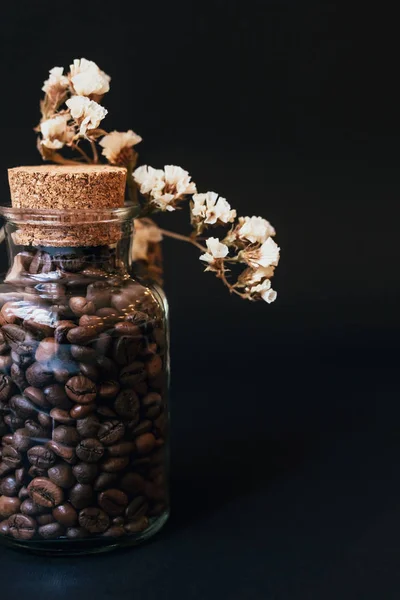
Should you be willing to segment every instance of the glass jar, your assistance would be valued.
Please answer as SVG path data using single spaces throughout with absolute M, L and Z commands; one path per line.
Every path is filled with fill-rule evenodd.
M 0 540 L 10 545 L 35 551 L 63 554 L 99 552 L 145 540 L 158 531 L 168 519 L 168 419 L 167 396 L 169 376 L 167 305 L 160 291 L 130 277 L 134 208 L 126 207 L 121 209 L 49 211 L 1 208 L 0 213 L 6 220 L 6 239 L 11 266 L 0 289 Z M 84 242 L 96 240 L 96 231 L 107 243 L 88 246 Z

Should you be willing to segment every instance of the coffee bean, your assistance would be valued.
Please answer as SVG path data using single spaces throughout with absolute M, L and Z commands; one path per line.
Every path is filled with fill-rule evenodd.
M 104 328 L 104 324 L 103 320 L 99 317 L 95 315 L 83 315 L 79 320 L 79 326 L 84 327 L 89 327 L 93 329 L 97 334 L 101 332 Z
M 100 460 L 104 453 L 104 448 L 98 439 L 94 438 L 89 438 L 81 441 L 76 448 L 76 453 L 79 459 L 85 462 L 90 463 L 94 463 Z
M 9 532 L 8 519 L 6 519 L 0 522 L 0 535 L 9 535 Z
M 55 463 L 56 459 L 56 455 L 52 451 L 47 448 L 43 446 L 34 446 L 28 450 L 27 454 L 29 462 L 33 465 L 38 467 L 42 469 L 47 469 L 51 467 Z
M 153 378 L 159 375 L 162 371 L 162 360 L 160 356 L 158 355 L 154 355 L 146 364 L 146 370 L 150 378 Z
M 23 327 L 27 330 L 32 333 L 36 336 L 42 338 L 51 338 L 54 332 L 54 328 L 49 325 L 49 324 L 37 321 L 33 318 L 23 320 Z
M 2 477 L 14 471 L 15 470 L 13 466 L 6 463 L 2 461 L 0 461 L 0 477 Z
M 41 439 L 42 442 L 45 438 L 49 437 L 47 435 L 48 432 L 38 423 L 34 420 L 30 419 L 25 421 L 25 428 L 30 436 L 32 438 L 37 439 Z
M 61 270 L 73 273 L 80 271 L 84 268 L 85 262 L 85 257 L 75 253 L 73 254 L 62 254 L 53 256 L 53 263 L 56 267 L 61 269 Z
M 89 532 L 83 528 L 79 527 L 71 527 L 73 528 L 68 528 L 66 532 L 66 537 L 69 539 L 81 539 L 85 538 L 89 536 Z
M 145 487 L 145 480 L 141 475 L 137 473 L 130 472 L 123 475 L 120 481 L 120 488 L 131 496 L 140 494 L 139 495 L 143 494 Z
M 57 408 L 53 408 L 50 412 L 50 417 L 56 421 L 65 425 L 71 425 L 75 423 L 75 419 L 71 417 L 68 411 L 63 409 Z
M 10 405 L 13 410 L 17 413 L 17 415 L 24 419 L 28 419 L 31 417 L 36 417 L 37 413 L 37 408 L 29 399 L 24 396 L 20 395 L 14 395 L 10 400 Z
M 83 419 L 92 413 L 96 410 L 96 406 L 94 402 L 90 404 L 77 404 L 72 407 L 70 411 L 70 416 L 74 419 L 76 420 Z
M 41 388 L 51 383 L 53 376 L 51 370 L 45 365 L 38 362 L 34 362 L 26 371 L 26 378 L 29 384 L 32 386 Z
M 29 493 L 27 489 L 27 487 L 23 486 L 20 490 L 18 494 L 18 498 L 22 501 L 28 498 L 29 498 Z
M 52 362 L 52 367 L 53 373 L 55 380 L 59 383 L 64 384 L 73 376 L 79 373 L 79 367 L 77 363 L 73 361 L 69 360 L 57 360 Z
M 143 382 L 147 376 L 144 363 L 143 362 L 135 361 L 123 368 L 120 374 L 120 380 L 123 386 L 128 387 L 136 385 Z
M 18 354 L 22 355 L 25 354 L 30 354 L 34 353 L 37 345 L 36 341 L 30 333 L 24 330 L 21 326 L 14 324 L 7 324 L 2 327 L 2 332 L 7 342 L 11 348 L 13 350 Z
M 10 355 L 6 355 L 4 356 L 0 356 L 0 372 L 4 373 L 8 373 L 12 364 L 12 359 Z M 0 390 L 0 395 L 1 393 L 1 388 Z M 1 382 L 0 385 L 1 387 Z
M 77 483 L 69 492 L 69 500 L 75 508 L 79 510 L 88 506 L 92 503 L 93 497 L 93 489 L 91 485 L 87 484 L 83 484 Z
M 96 477 L 98 472 L 98 468 L 97 464 L 93 463 L 80 462 L 72 468 L 73 474 L 76 479 L 79 483 L 86 484 L 92 482 Z
M 98 492 L 114 486 L 118 478 L 117 474 L 113 473 L 107 473 L 103 472 L 95 480 L 93 485 L 93 489 Z
M 31 517 L 21 514 L 13 514 L 8 520 L 9 533 L 17 540 L 28 540 L 32 538 L 35 534 L 36 530 L 36 524 L 35 520 Z
M 48 469 L 48 476 L 50 480 L 58 486 L 62 488 L 67 489 L 71 487 L 76 483 L 74 475 L 73 470 L 70 465 L 63 463 L 59 463 Z
M 32 387 L 34 386 L 30 386 L 25 388 L 24 392 L 24 396 L 29 399 L 33 403 L 41 408 L 49 408 L 49 403 L 48 403 L 42 390 L 38 388 Z
M 61 537 L 64 533 L 64 527 L 60 523 L 55 522 L 44 525 L 38 527 L 38 534 L 45 539 L 56 539 Z
M 70 343 L 75 345 L 78 344 L 87 344 L 95 338 L 98 333 L 97 331 L 90 327 L 83 327 L 79 326 L 72 329 L 70 329 L 67 335 L 67 338 Z M 84 360 L 77 357 L 73 354 L 74 357 L 78 360 Z
M 47 252 L 37 251 L 31 261 L 29 267 L 29 273 L 33 274 L 44 273 L 49 273 L 53 268 L 51 256 Z
M 63 502 L 64 494 L 62 488 L 58 486 L 49 479 L 44 477 L 39 477 L 32 480 L 28 487 L 28 491 L 32 500 L 37 504 L 49 508 L 53 508 Z
M 111 522 L 112 524 L 113 525 L 119 525 L 117 526 L 123 525 L 125 521 L 124 517 L 120 516 L 119 516 L 112 518 Z
M 117 516 L 123 514 L 128 504 L 128 498 L 126 494 L 122 491 L 118 489 L 109 489 L 99 494 L 98 503 L 101 508 L 110 516 Z
M 0 495 L 2 495 L 10 497 L 17 496 L 19 490 L 21 486 L 17 482 L 15 477 L 11 476 L 6 476 L 5 478 L 0 480 Z
M 82 346 L 74 344 L 70 347 L 71 354 L 77 361 L 92 364 L 96 363 L 97 357 L 96 351 L 92 348 L 86 346 Z
M 61 303 L 55 303 L 50 306 L 49 311 L 50 314 L 53 319 L 58 321 L 59 319 L 66 320 L 72 317 L 73 313 L 71 309 L 70 309 L 68 305 Z
M 45 507 L 37 504 L 30 498 L 26 498 L 22 503 L 20 507 L 20 511 L 24 514 L 31 516 L 41 515 L 46 513 L 48 509 Z
M 151 392 L 144 397 L 141 402 L 142 407 L 142 411 L 145 417 L 149 419 L 155 419 L 161 414 L 162 410 L 162 404 L 163 404 L 161 395 L 155 392 Z
M 74 464 L 76 462 L 76 458 L 75 449 L 61 444 L 55 441 L 51 440 L 46 443 L 46 447 L 50 449 L 58 456 L 70 464 Z
M 95 400 L 97 391 L 96 386 L 91 380 L 86 377 L 82 376 L 75 376 L 70 379 L 66 382 L 65 389 L 67 394 L 71 400 L 80 404 L 89 404 Z
M 7 518 L 14 514 L 18 512 L 21 505 L 20 499 L 16 497 L 11 497 L 2 495 L 0 498 L 0 517 Z
M 32 479 L 38 477 L 45 477 L 47 474 L 47 470 L 42 468 L 37 467 L 32 465 L 29 469 L 28 472 L 28 474 Z
M 59 347 L 57 341 L 53 337 L 49 337 L 42 340 L 39 344 L 36 351 L 35 356 L 36 361 L 43 362 L 48 362 L 55 358 L 57 354 Z
M 105 307 L 100 309 L 96 311 L 96 315 L 102 318 L 102 319 L 107 327 L 111 327 L 113 325 L 117 322 L 118 322 L 121 317 L 119 311 L 113 308 L 109 307 Z
M 58 344 L 63 344 L 67 343 L 67 335 L 70 330 L 76 327 L 76 325 L 73 321 L 69 320 L 63 320 L 58 322 L 54 332 L 54 336 L 55 340 Z
M 86 363 L 80 363 L 79 367 L 80 367 L 81 374 L 95 382 L 99 379 L 100 375 L 98 368 L 95 365 Z
M 72 527 L 78 523 L 78 515 L 76 511 L 72 506 L 72 505 L 68 503 L 64 503 L 52 510 L 52 514 L 56 521 L 64 526 L 68 527 Z
M 46 386 L 43 391 L 46 400 L 49 405 L 66 410 L 68 410 L 72 407 L 72 403 L 68 397 L 66 393 L 65 387 L 58 383 Z
M 39 515 L 36 516 L 36 520 L 38 524 L 38 525 L 42 526 L 47 525 L 51 523 L 54 523 L 54 516 L 53 518 L 52 514 L 46 513 L 45 514 Z
M 123 441 L 117 444 L 107 447 L 107 454 L 112 457 L 125 456 L 131 454 L 135 449 L 135 442 Z
M 7 433 L 8 434 L 4 434 L 2 438 L 2 445 L 4 446 L 9 445 L 13 445 L 13 434 Z M 0 447 L 0 451 L 2 454 L 2 451 Z
M 104 460 L 101 464 L 101 469 L 104 471 L 113 473 L 114 472 L 118 472 L 124 470 L 128 466 L 129 462 L 129 457 L 125 456 L 123 457 L 111 457 Z
M 111 299 L 111 295 L 112 291 L 110 286 L 107 282 L 103 281 L 97 281 L 87 286 L 87 294 L 86 296 L 87 300 L 92 302 L 95 304 L 96 310 L 98 310 L 109 306 Z
M 124 528 L 126 533 L 130 534 L 139 533 L 145 530 L 149 527 L 149 519 L 145 516 L 143 516 L 126 524 Z
M 37 417 L 40 425 L 44 428 L 48 430 L 52 430 L 51 429 L 53 422 L 52 418 L 46 413 L 43 412 L 39 412 Z
M 22 369 L 26 369 L 28 366 L 34 362 L 34 356 L 31 354 L 23 354 L 19 355 L 13 350 L 11 353 L 10 359 L 15 363 L 19 365 Z
M 120 385 L 115 381 L 103 381 L 99 387 L 98 393 L 99 397 L 103 400 L 109 400 L 114 399 L 117 395 L 120 389 Z
M 122 366 L 126 366 L 133 362 L 138 354 L 140 349 L 141 341 L 131 337 L 123 336 L 116 340 L 114 344 L 113 353 L 113 358 L 118 364 Z
M 132 436 L 135 438 L 145 433 L 151 432 L 153 428 L 153 422 L 147 419 L 142 421 L 132 429 Z
M 84 297 L 74 296 L 69 300 L 69 306 L 75 315 L 79 316 L 79 317 L 85 314 L 94 314 L 96 310 L 95 306 L 93 302 Z
M 103 405 L 99 405 L 101 406 L 97 406 L 97 414 L 107 419 L 115 419 L 117 416 L 116 412 L 112 410 L 109 406 Z
M 124 436 L 125 432 L 125 427 L 122 422 L 114 420 L 106 421 L 102 423 L 98 430 L 98 437 L 102 444 L 109 446 L 114 444 L 120 440 Z
M 139 420 L 140 406 L 139 399 L 137 395 L 133 390 L 129 389 L 125 389 L 120 392 L 115 401 L 114 406 L 115 410 L 121 417 L 132 420 Z
M 103 534 L 103 537 L 109 537 L 116 538 L 121 537 L 125 535 L 125 530 L 123 526 L 121 525 L 113 525 L 107 529 Z
M 99 356 L 97 359 L 97 364 L 104 380 L 118 380 L 118 368 L 115 362 L 109 358 L 105 356 Z
M 106 513 L 102 510 L 96 507 L 92 507 L 88 508 L 85 508 L 79 512 L 79 522 L 80 526 L 84 528 L 91 533 L 101 533 L 105 531 L 109 526 L 110 520 Z
M 4 446 L 2 454 L 2 458 L 3 462 L 11 466 L 16 469 L 20 467 L 21 461 L 21 455 L 14 446 Z
M 26 469 L 22 467 L 22 468 L 17 469 L 15 472 L 15 479 L 18 486 L 18 488 L 24 484 L 26 477 Z
M 13 435 L 13 445 L 16 450 L 22 452 L 26 452 L 33 444 L 33 443 L 30 437 L 29 432 L 26 428 L 22 428 L 15 431 Z
M 92 414 L 84 418 L 77 421 L 76 425 L 78 432 L 80 436 L 88 438 L 97 436 L 100 427 L 100 423 L 98 417 Z
M 27 385 L 26 375 L 23 369 L 18 364 L 14 362 L 11 367 L 10 370 L 10 376 L 12 380 L 19 390 L 22 391 L 26 388 L 28 384 Z
M 1 330 L 0 331 L 0 354 L 2 354 L 6 352 L 8 348 L 8 344 Z
M 146 514 L 148 510 L 148 504 L 144 496 L 138 496 L 130 503 L 125 512 L 125 514 L 128 520 L 136 520 Z
M 0 377 L 0 401 L 3 402 L 8 400 L 12 395 L 14 385 L 12 381 L 9 376 L 1 374 Z
M 78 443 L 80 438 L 78 433 L 75 427 L 63 425 L 60 425 L 54 429 L 52 435 L 52 439 L 57 442 L 69 446 L 74 446 Z

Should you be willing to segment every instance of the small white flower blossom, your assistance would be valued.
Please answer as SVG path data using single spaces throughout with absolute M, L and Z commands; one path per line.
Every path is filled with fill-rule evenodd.
M 259 267 L 255 269 L 249 268 L 244 271 L 240 277 L 240 279 L 244 284 L 249 285 L 256 284 L 261 282 L 265 279 L 270 279 L 274 274 L 275 266 L 270 266 L 268 267 Z
M 133 238 L 132 251 L 132 261 L 147 260 L 148 256 L 148 249 L 149 243 L 157 243 L 163 240 L 159 227 L 154 222 L 147 223 L 137 218 L 134 223 L 135 234 Z
M 71 112 L 72 118 L 79 122 L 80 128 L 79 132 L 81 136 L 85 136 L 87 129 L 96 129 L 99 125 L 102 119 L 106 116 L 108 111 L 98 103 L 84 96 L 73 96 L 65 102 Z
M 269 279 L 266 279 L 261 285 L 253 286 L 250 290 L 251 295 L 258 294 L 260 295 L 262 299 L 268 303 L 272 303 L 277 297 L 277 292 L 271 288 L 271 283 Z
M 73 129 L 68 125 L 69 116 L 65 114 L 63 115 L 58 115 L 52 118 L 46 120 L 40 123 L 40 131 L 43 137 L 40 144 L 50 149 L 61 149 L 65 144 L 70 142 L 74 135 Z
M 193 216 L 200 217 L 207 224 L 214 224 L 218 222 L 227 223 L 233 222 L 236 217 L 236 210 L 232 210 L 230 205 L 225 198 L 221 197 L 218 198 L 218 194 L 214 192 L 209 192 L 202 194 L 197 194 L 193 195 L 193 199 L 194 205 L 192 211 Z
M 196 187 L 195 183 L 190 181 L 191 177 L 188 172 L 180 167 L 172 165 L 166 165 L 164 168 L 165 177 L 164 175 L 165 184 L 164 191 L 166 193 L 173 194 L 177 198 L 190 194 L 196 193 Z
M 277 266 L 279 259 L 279 253 L 280 249 L 275 242 L 270 236 L 262 245 L 261 247 L 256 250 L 248 251 L 243 251 L 243 255 L 246 259 L 249 265 L 254 268 L 261 267 Z
M 229 251 L 228 246 L 220 242 L 218 238 L 211 237 L 206 240 L 206 243 L 208 251 L 200 256 L 199 259 L 209 263 L 213 263 L 216 259 L 220 259 L 226 257 Z
M 84 96 L 88 96 L 93 95 L 100 96 L 108 92 L 110 87 L 109 84 L 111 78 L 106 74 L 100 70 L 97 64 L 84 58 L 79 59 L 75 59 L 72 65 L 70 65 L 70 73 L 72 84 L 77 95 Z
M 110 163 L 115 163 L 119 162 L 123 152 L 131 148 L 142 141 L 141 137 L 131 130 L 124 132 L 113 131 L 103 137 L 99 143 L 103 148 L 102 154 L 107 158 Z
M 192 194 L 196 192 L 196 187 L 194 183 L 190 181 L 191 178 L 188 172 L 179 167 L 171 165 L 166 165 L 163 170 L 158 170 L 147 166 L 143 166 L 136 169 L 133 175 L 136 182 L 139 186 L 142 194 L 149 194 L 152 202 L 162 211 L 171 211 L 175 210 L 175 202 L 181 199 L 188 194 Z
M 44 83 L 42 89 L 46 94 L 50 95 L 54 95 L 63 93 L 68 86 L 69 82 L 67 77 L 63 75 L 63 67 L 53 67 L 49 72 L 49 77 Z
M 265 219 L 261 217 L 254 216 L 250 217 L 239 217 L 239 225 L 236 231 L 236 234 L 239 239 L 245 239 L 253 243 L 263 243 L 271 236 L 275 235 L 275 230 L 271 224 Z
M 138 167 L 133 173 L 133 177 L 135 181 L 138 185 L 142 194 L 145 195 L 152 192 L 156 187 L 162 189 L 164 185 L 164 171 L 160 169 L 154 169 L 153 167 L 144 165 L 145 166 Z

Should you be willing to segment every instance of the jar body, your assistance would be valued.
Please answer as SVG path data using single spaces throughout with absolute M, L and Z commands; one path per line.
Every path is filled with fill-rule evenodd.
M 12 545 L 49 553 L 81 553 L 102 551 L 144 540 L 160 529 L 168 517 L 168 416 L 167 395 L 169 368 L 166 306 L 159 294 L 129 276 L 120 245 L 89 247 L 49 247 L 15 246 L 10 233 L 11 268 L 0 290 L 0 539 Z

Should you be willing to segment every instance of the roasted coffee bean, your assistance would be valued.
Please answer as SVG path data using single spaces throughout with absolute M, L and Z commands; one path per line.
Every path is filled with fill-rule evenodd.
M 91 485 L 87 484 L 83 484 L 77 483 L 74 487 L 70 489 L 69 494 L 69 500 L 75 508 L 79 510 L 88 506 L 92 503 L 93 497 L 93 489 Z
M 7 401 L 12 395 L 14 387 L 13 381 L 11 380 L 9 376 L 2 374 L 0 376 L 0 401 L 3 402 Z
M 22 428 L 24 424 L 24 419 L 20 417 L 19 417 L 14 413 L 10 414 L 6 414 L 4 418 L 4 422 L 7 426 L 9 428 L 13 431 L 17 429 Z
M 11 497 L 2 495 L 4 496 L 0 496 L 0 515 L 2 518 L 6 518 L 18 512 L 21 505 L 21 500 L 17 497 Z
M 52 451 L 47 448 L 43 446 L 34 446 L 28 450 L 27 454 L 29 462 L 33 465 L 41 469 L 47 469 L 51 467 L 56 461 L 56 455 Z
M 76 453 L 79 459 L 85 462 L 90 463 L 94 463 L 99 461 L 102 457 L 104 453 L 104 448 L 98 439 L 94 438 L 90 438 L 88 439 L 84 439 L 80 442 L 76 448 Z
M 52 367 L 55 380 L 59 383 L 64 384 L 73 376 L 79 374 L 79 365 L 75 362 L 71 360 L 57 360 L 52 362 Z
M 138 354 L 140 349 L 141 341 L 127 336 L 123 336 L 116 340 L 114 344 L 113 353 L 113 358 L 118 364 L 122 366 L 126 366 L 133 362 Z
M 39 477 L 32 480 L 28 487 L 28 491 L 33 501 L 40 506 L 43 506 L 47 508 L 53 508 L 63 502 L 64 494 L 62 489 L 49 479 L 44 477 Z
M 8 427 L 2 416 L 0 414 L 0 437 L 7 435 Z M 0 460 L 1 458 L 1 448 L 0 450 Z
M 104 281 L 97 281 L 87 286 L 87 294 L 86 296 L 87 300 L 92 302 L 95 304 L 96 310 L 98 310 L 109 306 L 111 301 L 111 296 L 112 290 L 108 282 Z
M 28 432 L 31 438 L 37 439 L 41 439 L 41 441 L 42 441 L 48 437 L 46 429 L 34 420 L 30 419 L 25 421 L 25 428 Z
M 119 311 L 113 308 L 109 307 L 105 307 L 100 309 L 96 311 L 96 315 L 102 318 L 102 319 L 107 327 L 110 327 L 119 321 L 121 317 Z
M 65 387 L 58 383 L 46 386 L 43 391 L 46 400 L 49 405 L 66 410 L 68 410 L 72 407 L 72 403 L 68 397 L 66 393 Z
M 110 521 L 108 515 L 102 510 L 96 507 L 91 507 L 89 508 L 85 508 L 79 512 L 79 522 L 80 526 L 84 528 L 91 533 L 101 533 L 105 531 L 109 527 Z
M 34 362 L 26 371 L 26 378 L 28 383 L 32 386 L 41 388 L 51 383 L 53 376 L 52 372 L 47 365 L 38 362 Z
M 67 489 L 71 487 L 76 483 L 73 471 L 70 465 L 63 463 L 59 463 L 48 469 L 48 476 L 50 480 L 58 486 L 64 489 Z
M 124 470 L 128 466 L 129 462 L 129 457 L 126 456 L 122 457 L 111 457 L 106 459 L 101 463 L 100 467 L 103 471 L 108 472 L 118 472 Z
M 13 466 L 6 463 L 1 460 L 0 461 L 0 477 L 2 477 L 14 471 L 15 470 Z
M 120 336 L 126 336 L 134 338 L 138 338 L 138 342 L 142 337 L 140 329 L 137 325 L 132 322 L 127 321 L 123 321 L 116 324 L 114 329 L 115 335 Z
M 130 534 L 139 533 L 145 530 L 149 527 L 149 519 L 145 516 L 143 516 L 135 520 L 133 520 L 126 524 L 124 528 L 126 533 Z
M 19 355 L 13 350 L 11 353 L 10 358 L 14 363 L 18 364 L 21 368 L 25 369 L 31 364 L 34 362 L 34 356 L 31 354 L 23 354 Z
M 4 434 L 2 438 L 2 445 L 4 446 L 9 445 L 13 445 L 13 434 Z M 0 448 L 1 452 L 3 451 Z
M 64 528 L 61 524 L 56 522 L 53 522 L 48 524 L 44 525 L 38 527 L 38 534 L 45 539 L 56 539 L 61 537 L 64 533 Z
M 107 454 L 112 457 L 125 456 L 131 454 L 135 449 L 135 442 L 123 441 L 117 444 L 107 447 Z
M 84 346 L 73 344 L 70 349 L 72 355 L 75 360 L 86 363 L 93 364 L 97 362 L 97 356 L 96 351 L 92 348 Z
M 76 458 L 75 449 L 71 447 L 63 445 L 55 441 L 51 440 L 46 443 L 46 447 L 50 449 L 58 456 L 70 464 L 74 464 L 76 462 Z
M 119 517 L 114 517 L 111 521 L 113 526 L 114 525 L 123 525 L 125 521 L 124 517 L 122 516 L 117 516 Z
M 109 400 L 114 399 L 117 395 L 120 389 L 120 385 L 115 381 L 103 381 L 100 385 L 98 390 L 98 394 L 101 400 Z
M 140 403 L 139 399 L 137 395 L 133 390 L 129 389 L 125 389 L 120 392 L 115 401 L 114 406 L 116 412 L 122 417 L 126 419 L 133 420 L 139 420 L 140 407 Z
M 153 330 L 154 326 L 154 321 L 150 319 L 148 315 L 141 311 L 136 311 L 131 313 L 127 317 L 127 321 L 134 324 L 139 328 L 141 332 L 146 334 L 146 335 L 150 334 Z
M 25 428 L 21 428 L 16 430 L 13 435 L 13 445 L 16 450 L 22 452 L 26 452 L 33 444 L 33 443 L 30 437 L 29 431 Z
M 54 336 L 55 340 L 58 344 L 64 344 L 68 342 L 67 337 L 68 331 L 76 327 L 76 323 L 70 320 L 63 320 L 58 322 L 54 332 Z
M 15 478 L 10 475 L 8 477 L 4 477 L 4 479 L 0 479 L 0 496 L 10 496 L 10 498 L 18 495 L 19 490 L 21 486 L 17 482 Z
M 35 356 L 36 361 L 43 362 L 48 362 L 56 357 L 58 352 L 59 346 L 54 337 L 49 337 L 42 340 L 39 344 L 36 351 Z
M 13 324 L 17 324 L 21 323 L 22 319 L 17 314 L 21 312 L 19 308 L 19 303 L 11 301 L 6 303 L 1 307 L 0 316 L 0 325 Z
M 18 498 L 22 501 L 23 501 L 28 498 L 29 498 L 29 493 L 27 489 L 27 487 L 23 486 L 20 490 L 18 494 Z
M 0 356 L 0 372 L 7 373 L 8 373 L 12 365 L 12 359 L 10 355 L 3 355 L 5 356 Z M 0 390 L 0 395 L 1 393 L 1 388 Z M 0 385 L 1 387 L 1 382 Z
M 65 389 L 67 394 L 70 399 L 80 404 L 89 404 L 95 400 L 97 391 L 96 386 L 91 380 L 86 377 L 82 376 L 75 376 L 70 379 L 66 382 Z
M 95 480 L 93 485 L 93 489 L 98 492 L 114 486 L 118 478 L 117 474 L 113 473 L 107 473 L 103 472 Z
M 120 380 L 123 386 L 128 387 L 136 385 L 143 382 L 147 376 L 145 368 L 145 363 L 137 361 L 131 363 L 122 369 L 120 376 Z
M 37 417 L 40 425 L 44 428 L 48 430 L 52 430 L 51 429 L 53 422 L 52 418 L 46 413 L 43 412 L 39 412 Z
M 24 396 L 20 395 L 14 395 L 10 400 L 10 406 L 17 414 L 19 416 L 24 419 L 28 419 L 31 417 L 36 417 L 38 409 L 29 399 Z
M 76 511 L 70 503 L 65 503 L 53 509 L 52 514 L 56 521 L 64 526 L 68 527 L 72 527 L 78 523 L 78 515 Z
M 15 471 L 15 478 L 18 488 L 18 489 L 24 484 L 26 477 L 26 470 L 23 466 Z
M 9 534 L 9 530 L 8 519 L 6 519 L 0 522 L 0 535 L 5 535 L 5 536 Z
M 96 310 L 95 306 L 93 302 L 84 297 L 74 296 L 69 300 L 69 305 L 74 314 L 79 317 L 85 314 L 94 314 Z
M 21 455 L 14 446 L 4 446 L 2 454 L 2 458 L 3 462 L 15 468 L 15 469 L 20 467 L 21 461 Z
M 36 528 L 36 522 L 33 518 L 26 515 L 20 514 L 13 514 L 8 520 L 9 533 L 17 540 L 26 540 L 30 539 L 35 536 Z
M 2 327 L 2 332 L 7 342 L 11 348 L 13 350 L 18 354 L 32 354 L 36 350 L 37 342 L 31 334 L 23 329 L 21 326 L 14 324 L 7 324 Z
M 52 439 L 57 442 L 69 446 L 75 446 L 79 441 L 80 437 L 75 427 L 63 425 L 60 425 L 54 429 L 52 435 Z
M 13 363 L 10 369 L 10 376 L 15 385 L 19 388 L 20 391 L 23 391 L 28 385 L 25 373 L 23 369 L 17 363 Z M 33 364 L 27 369 L 29 370 Z
M 37 522 L 39 526 L 42 526 L 47 525 L 54 522 L 55 521 L 53 516 L 51 515 L 53 514 L 46 513 L 45 514 L 39 515 L 35 517 Z
M 99 356 L 97 359 L 97 364 L 100 370 L 103 380 L 118 380 L 118 368 L 115 362 L 109 358 L 105 356 Z
M 80 363 L 79 367 L 80 367 L 81 374 L 95 382 L 99 379 L 100 375 L 99 370 L 95 365 L 87 363 Z
M 146 364 L 146 369 L 147 373 L 150 378 L 153 378 L 159 375 L 162 371 L 162 360 L 160 356 L 158 355 L 154 355 Z
M 70 343 L 75 345 L 86 344 L 93 340 L 99 333 L 91 327 L 83 327 L 79 326 L 72 329 L 70 329 L 67 335 L 67 338 Z M 73 354 L 72 355 L 78 360 L 84 360 L 79 358 Z
M 57 408 L 53 408 L 50 412 L 50 417 L 55 421 L 64 425 L 71 425 L 75 423 L 75 419 L 71 417 L 68 411 L 63 409 Z
M 79 318 L 79 326 L 84 327 L 89 327 L 93 329 L 96 333 L 100 333 L 104 328 L 104 324 L 103 320 L 99 317 L 95 315 L 86 315 L 86 314 Z
M 153 422 L 149 420 L 143 420 L 131 430 L 132 432 L 132 436 L 135 438 L 145 433 L 151 432 L 153 428 Z
M 47 470 L 42 468 L 37 467 L 32 465 L 29 469 L 28 472 L 28 474 L 32 479 L 38 477 L 45 477 L 47 474 Z
M 97 414 L 107 419 L 115 419 L 117 416 L 116 412 L 113 410 L 108 406 L 104 405 L 99 405 L 101 406 L 97 406 Z
M 163 403 L 161 395 L 155 392 L 152 392 L 148 394 L 141 400 L 142 412 L 145 417 L 149 419 L 155 419 L 162 413 Z
M 120 485 L 121 489 L 130 495 L 134 496 L 143 494 L 145 487 L 145 480 L 141 475 L 137 473 L 129 472 L 122 476 L 120 481 Z
M 128 504 L 128 498 L 126 494 L 122 491 L 118 489 L 109 489 L 100 493 L 98 499 L 98 504 L 108 515 L 113 516 L 117 516 L 123 514 Z
M 26 498 L 22 503 L 20 507 L 20 511 L 24 514 L 28 515 L 29 516 L 34 516 L 44 514 L 49 510 L 45 507 L 37 504 L 30 498 Z
M 148 504 L 144 496 L 139 496 L 132 500 L 124 513 L 129 521 L 138 519 L 147 513 L 148 509 Z
M 2 354 L 6 352 L 8 348 L 8 344 L 3 334 L 0 329 L 0 354 Z
M 85 265 L 85 257 L 78 254 L 72 253 L 74 254 L 62 254 L 53 256 L 53 263 L 56 267 L 61 269 L 61 270 L 73 273 L 81 271 Z
M 89 532 L 85 529 L 81 527 L 71 527 L 66 530 L 66 537 L 69 539 L 80 539 L 85 538 L 89 536 Z
M 87 417 L 79 420 L 78 420 L 76 424 L 77 429 L 80 436 L 88 438 L 97 436 L 99 432 L 100 424 L 98 417 L 92 414 Z M 99 439 L 103 442 L 101 438 Z
M 116 538 L 124 536 L 126 532 L 123 526 L 124 525 L 113 525 L 107 529 L 103 534 L 103 537 L 109 537 Z
M 104 444 L 108 446 L 116 443 L 124 437 L 125 431 L 125 427 L 123 423 L 119 421 L 115 420 L 106 421 L 101 424 L 98 430 L 98 437 L 102 444 Z
M 48 338 L 52 337 L 54 332 L 54 328 L 47 324 L 37 321 L 32 318 L 28 318 L 30 319 L 25 319 L 23 323 L 23 327 L 32 333 L 36 336 L 42 338 Z
M 92 413 L 96 410 L 96 406 L 94 402 L 90 404 L 77 404 L 72 407 L 70 411 L 70 416 L 75 420 L 83 419 Z
M 30 386 L 25 388 L 24 392 L 24 396 L 29 399 L 33 403 L 41 408 L 49 408 L 49 403 L 48 403 L 42 390 L 38 388 L 32 387 L 34 386 Z
M 98 471 L 98 467 L 96 463 L 92 463 L 81 462 L 74 466 L 72 470 L 74 476 L 79 483 L 86 484 L 91 482 L 96 478 Z
M 48 273 L 53 270 L 52 260 L 50 255 L 47 252 L 37 251 L 34 255 L 30 263 L 29 268 L 29 273 L 33 274 L 44 273 Z

